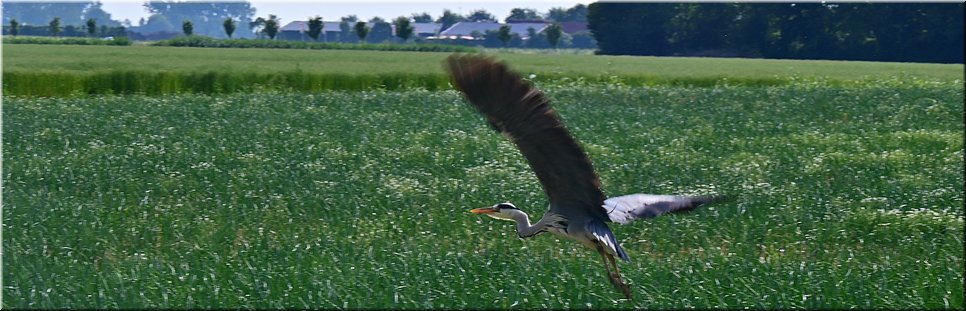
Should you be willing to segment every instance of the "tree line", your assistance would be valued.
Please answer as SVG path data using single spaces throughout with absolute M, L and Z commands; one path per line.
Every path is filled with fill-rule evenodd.
M 597 41 L 599 54 L 673 56 L 727 56 L 802 59 L 818 59 L 963 63 L 964 27 L 964 3 L 671 3 L 608 3 L 596 2 L 589 6 L 588 25 Z
M 78 27 L 71 25 L 62 26 L 61 21 L 59 17 L 55 17 L 46 26 L 36 26 L 23 24 L 15 19 L 10 19 L 8 24 L 3 30 L 4 34 L 15 36 L 21 35 L 30 36 L 76 37 L 123 37 L 127 35 L 126 28 L 118 26 L 99 25 L 96 18 L 89 18 L 84 24 L 84 26 Z

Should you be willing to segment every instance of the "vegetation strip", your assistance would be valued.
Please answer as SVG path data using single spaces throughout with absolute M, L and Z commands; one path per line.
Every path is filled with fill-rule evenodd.
M 442 73 L 441 60 L 451 53 L 285 49 L 238 49 L 184 48 L 149 46 L 75 46 L 22 44 L 4 46 L 3 89 L 5 96 L 72 96 L 98 94 L 159 94 L 194 93 L 213 94 L 262 90 L 290 90 L 306 92 L 319 92 L 327 90 L 346 90 L 422 88 L 432 90 L 449 88 L 448 80 Z M 953 83 L 961 79 L 963 65 L 812 61 L 791 61 L 736 59 L 628 57 L 613 56 L 524 54 L 496 54 L 521 70 L 530 79 L 540 83 L 708 86 L 725 85 L 767 86 L 812 83 L 827 85 L 865 85 L 867 81 L 891 81 L 895 85 L 913 85 L 925 83 Z

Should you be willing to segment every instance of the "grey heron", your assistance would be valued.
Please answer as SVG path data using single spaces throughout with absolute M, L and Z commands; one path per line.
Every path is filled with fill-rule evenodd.
M 578 241 L 600 253 L 610 282 L 628 298 L 632 298 L 630 287 L 623 280 L 614 257 L 629 261 L 628 256 L 606 223 L 611 222 L 626 224 L 636 219 L 651 218 L 667 213 L 690 211 L 701 205 L 723 199 L 720 195 L 686 196 L 635 194 L 606 198 L 601 189 L 599 180 L 589 159 L 565 127 L 543 94 L 502 63 L 488 57 L 472 55 L 452 55 L 447 59 L 446 66 L 454 85 L 490 124 L 514 143 L 527 160 L 549 199 L 549 209 L 536 224 L 531 224 L 528 214 L 510 203 L 501 203 L 488 207 L 473 209 L 472 213 L 487 215 L 493 218 L 516 222 L 518 237 L 527 238 L 548 232 Z

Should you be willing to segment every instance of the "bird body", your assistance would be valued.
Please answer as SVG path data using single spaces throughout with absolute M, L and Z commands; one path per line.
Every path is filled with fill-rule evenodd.
M 629 286 L 622 280 L 614 256 L 628 262 L 630 260 L 606 222 L 628 223 L 637 218 L 652 218 L 665 213 L 689 211 L 703 204 L 718 200 L 721 196 L 681 196 L 636 194 L 607 198 L 601 190 L 599 180 L 589 159 L 565 127 L 542 93 L 507 68 L 505 64 L 486 57 L 466 55 L 452 55 L 447 60 L 447 67 L 454 85 L 487 120 L 492 127 L 503 134 L 518 147 L 537 177 L 550 201 L 549 209 L 536 224 L 531 224 L 527 214 L 510 203 L 497 204 L 491 207 L 472 209 L 473 213 L 516 222 L 518 235 L 522 238 L 529 238 L 544 232 L 549 232 L 578 241 L 601 254 L 610 282 L 629 299 L 632 297 Z

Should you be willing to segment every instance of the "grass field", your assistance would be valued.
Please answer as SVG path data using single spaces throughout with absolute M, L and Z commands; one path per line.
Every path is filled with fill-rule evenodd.
M 538 218 L 548 203 L 523 157 L 452 91 L 419 89 L 298 92 L 272 90 L 213 95 L 193 94 L 55 97 L 40 98 L 4 95 L 3 109 L 3 308 L 681 308 L 963 308 L 964 256 L 964 129 L 962 80 L 892 73 L 866 79 L 893 66 L 924 67 L 931 65 L 837 63 L 854 68 L 848 86 L 830 82 L 836 70 L 780 85 L 697 87 L 585 83 L 571 79 L 538 81 L 594 162 L 608 196 L 639 192 L 677 194 L 716 192 L 733 195 L 737 200 L 694 212 L 612 227 L 632 260 L 620 266 L 637 299 L 627 302 L 611 287 L 597 255 L 577 243 L 547 235 L 518 240 L 511 224 L 471 214 L 466 210 L 509 200 Z M 574 69 L 600 60 L 588 55 L 498 55 L 523 68 L 565 68 L 568 57 L 578 57 Z M 354 60 L 369 52 L 304 51 Z M 4 45 L 4 71 L 30 70 L 6 65 L 21 57 Z M 69 64 L 37 64 L 38 71 L 71 71 Z M 189 50 L 144 47 L 144 53 L 174 54 Z M 628 61 L 662 63 L 662 58 L 612 58 Z M 237 66 L 208 68 L 231 72 Z M 121 62 L 130 57 L 110 54 Z
M 80 94 L 117 94 L 226 93 L 270 89 L 315 92 L 331 90 L 363 90 L 375 88 L 394 89 L 414 87 L 433 89 L 448 89 L 440 63 L 449 53 L 316 50 L 195 48 L 138 46 L 64 46 L 17 44 L 3 46 L 4 93 L 10 95 L 39 96 L 70 96 Z M 524 74 L 534 74 L 535 81 L 558 81 L 564 79 L 615 82 L 637 85 L 688 85 L 711 86 L 719 84 L 760 86 L 793 84 L 805 80 L 820 79 L 834 81 L 879 80 L 885 78 L 942 81 L 961 79 L 964 65 L 821 61 L 605 56 L 563 54 L 557 55 L 513 53 L 499 55 Z

